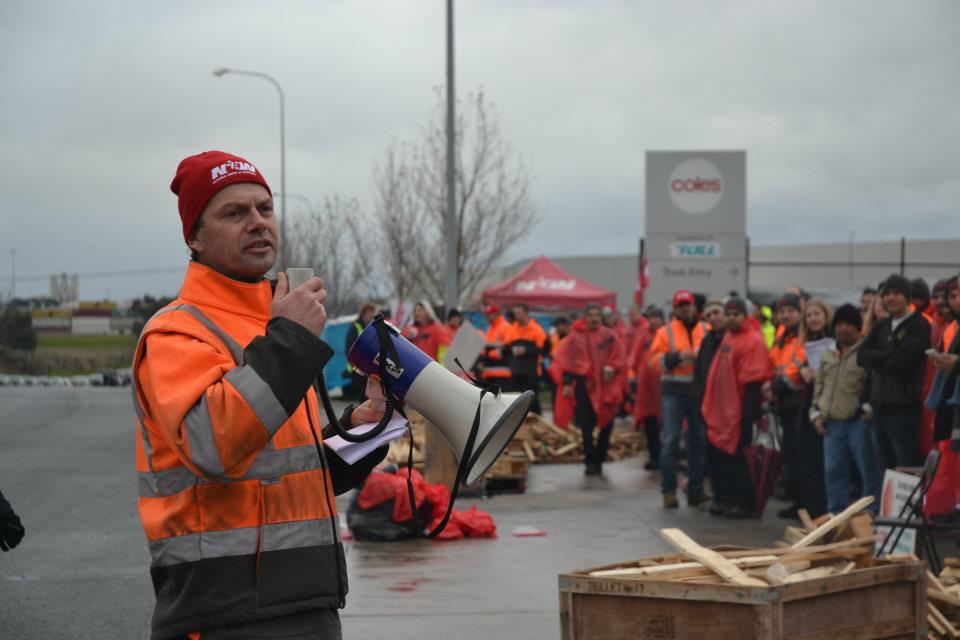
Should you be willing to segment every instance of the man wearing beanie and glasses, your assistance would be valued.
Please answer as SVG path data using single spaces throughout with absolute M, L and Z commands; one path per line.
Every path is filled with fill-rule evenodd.
M 930 346 L 930 326 L 920 313 L 911 310 L 909 303 L 910 283 L 905 277 L 895 274 L 888 277 L 880 291 L 882 303 L 890 315 L 875 326 L 863 341 L 858 353 L 857 362 L 871 373 L 870 402 L 875 418 L 874 434 L 879 461 L 882 467 L 891 469 L 900 466 L 921 466 L 923 461 L 919 445 L 919 433 L 925 353 Z
M 263 277 L 274 266 L 279 240 L 271 190 L 258 169 L 243 158 L 212 150 L 182 160 L 170 188 L 178 198 L 184 238 L 192 256 L 178 298 L 148 321 L 138 344 L 133 367 L 140 515 L 149 545 L 152 578 L 157 599 L 152 622 L 151 640 L 248 638 L 341 639 L 338 608 L 343 608 L 347 591 L 346 569 L 334 498 L 359 483 L 386 454 L 385 446 L 351 467 L 324 451 L 315 383 L 333 352 L 319 337 L 326 323 L 324 282 L 316 277 L 291 291 L 282 272 L 275 288 Z M 340 418 L 346 424 L 362 424 L 383 416 L 366 403 Z

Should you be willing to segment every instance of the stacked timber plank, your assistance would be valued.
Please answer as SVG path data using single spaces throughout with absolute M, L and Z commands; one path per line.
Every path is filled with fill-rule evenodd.
M 425 459 L 425 438 L 424 431 L 428 423 L 420 414 L 412 410 L 406 410 L 412 428 L 413 442 L 412 440 L 414 468 L 422 472 Z M 404 437 L 391 442 L 389 450 L 384 463 L 405 467 L 407 465 L 409 452 L 411 445 L 410 432 Z
M 915 557 L 874 558 L 875 534 L 863 526 L 867 519 L 855 519 L 872 500 L 866 498 L 840 513 L 809 524 L 789 542 L 763 549 L 705 548 L 678 529 L 662 529 L 661 536 L 675 549 L 675 553 L 572 572 L 560 576 L 561 637 L 567 640 L 595 640 L 634 637 L 697 640 L 708 637 L 764 640 L 853 638 L 864 639 L 924 637 L 928 613 L 925 568 Z
M 945 558 L 945 567 L 938 577 L 931 572 L 927 571 L 928 623 L 928 632 L 926 637 L 930 639 L 953 639 L 960 638 L 960 558 Z
M 582 462 L 584 457 L 582 433 L 576 427 L 561 428 L 537 414 L 532 413 L 527 416 L 509 448 L 523 452 L 530 463 L 563 463 Z M 615 430 L 611 435 L 608 459 L 615 461 L 636 455 L 644 448 L 642 435 L 637 432 L 611 427 Z

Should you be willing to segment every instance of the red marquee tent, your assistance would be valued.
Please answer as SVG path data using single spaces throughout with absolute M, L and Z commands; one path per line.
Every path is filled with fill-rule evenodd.
M 484 304 L 495 304 L 502 307 L 523 303 L 532 308 L 551 309 L 581 309 L 588 303 L 616 307 L 616 293 L 587 282 L 565 271 L 544 256 L 541 256 L 508 280 L 492 286 L 483 292 L 481 297 Z

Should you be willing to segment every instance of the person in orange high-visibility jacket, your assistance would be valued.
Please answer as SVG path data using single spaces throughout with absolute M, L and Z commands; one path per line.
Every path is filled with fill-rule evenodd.
M 452 339 L 449 327 L 439 321 L 430 303 L 425 300 L 420 300 L 415 304 L 413 313 L 414 322 L 403 329 L 402 335 L 435 361 L 441 362 Z
M 345 606 L 347 575 L 334 496 L 356 486 L 386 454 L 385 446 L 351 467 L 325 451 L 314 384 L 333 350 L 319 338 L 326 321 L 324 283 L 317 277 L 290 291 L 282 273 L 274 291 L 264 276 L 275 262 L 278 237 L 271 192 L 256 166 L 224 152 L 207 152 L 182 160 L 170 189 L 177 195 L 185 239 L 193 253 L 178 298 L 147 321 L 135 352 L 132 387 L 136 422 L 136 465 L 139 483 L 138 509 L 149 547 L 156 600 L 150 640 L 284 637 L 341 638 L 337 609 Z M 382 414 L 366 403 L 342 416 L 347 425 L 377 420 Z
M 688 476 L 687 498 L 689 506 L 697 506 L 709 500 L 704 492 L 703 483 L 706 452 L 706 430 L 698 407 L 693 398 L 693 378 L 696 356 L 707 330 L 706 324 L 699 320 L 693 294 L 685 289 L 674 293 L 673 302 L 674 317 L 657 331 L 647 357 L 651 367 L 661 376 L 661 402 L 663 431 L 660 456 L 661 486 L 664 507 L 675 508 L 679 505 L 676 497 L 677 481 L 677 462 L 682 424 L 687 423 L 687 442 Z
M 783 431 L 782 452 L 788 464 L 784 467 L 787 495 L 792 504 L 777 513 L 784 518 L 795 518 L 804 492 L 801 472 L 790 468 L 789 461 L 796 460 L 798 431 L 801 427 L 804 399 L 803 394 L 804 384 L 799 371 L 806 365 L 806 356 L 799 334 L 802 315 L 802 299 L 795 294 L 785 293 L 778 301 L 776 311 L 781 330 L 769 354 L 772 371 L 772 380 L 763 386 L 764 395 L 771 401 L 771 408 L 779 420 Z
M 486 346 L 479 359 L 478 365 L 482 378 L 488 381 L 497 383 L 504 387 L 509 386 L 510 373 L 509 360 L 505 359 L 501 351 L 504 336 L 510 324 L 502 314 L 499 306 L 492 304 L 484 307 L 484 314 L 489 324 L 487 332 L 483 334 L 486 340 Z
M 515 320 L 505 331 L 503 337 L 503 353 L 510 356 L 511 382 L 511 390 L 520 392 L 528 390 L 534 392 L 534 399 L 530 410 L 537 414 L 542 413 L 538 397 L 540 386 L 540 376 L 542 375 L 541 360 L 547 336 L 543 329 L 529 314 L 528 307 L 524 304 L 518 304 L 511 307 Z

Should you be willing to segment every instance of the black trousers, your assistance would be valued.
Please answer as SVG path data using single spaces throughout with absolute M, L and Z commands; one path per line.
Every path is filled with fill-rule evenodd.
M 784 436 L 782 446 L 788 474 L 788 495 L 797 507 L 806 509 L 813 518 L 825 513 L 826 505 L 824 466 L 823 439 L 816 431 L 807 417 L 804 404 L 794 406 L 782 407 L 779 412 Z
M 538 376 L 534 375 L 529 376 L 523 375 L 517 375 L 515 374 L 511 376 L 511 386 L 513 391 L 520 392 L 531 390 L 534 394 L 534 399 L 531 407 L 531 411 L 538 414 L 542 414 L 541 406 L 539 400 L 540 380 Z
M 587 467 L 601 468 L 607 453 L 612 429 L 612 425 L 602 425 L 598 435 L 595 442 L 593 432 L 597 424 L 597 419 L 583 382 L 579 380 L 575 386 L 575 398 L 574 417 L 582 433 L 585 458 L 584 462 Z
M 892 469 L 899 466 L 922 466 L 924 462 L 919 446 L 918 435 L 921 417 L 920 412 L 894 413 L 889 413 L 877 410 L 875 417 L 873 432 L 878 460 L 884 469 Z
M 647 447 L 649 452 L 649 458 L 651 462 L 659 462 L 661 446 L 660 437 L 660 428 L 658 416 L 645 416 L 643 423 L 643 427 L 647 443 Z
M 733 506 L 741 506 L 753 511 L 755 503 L 753 483 L 746 465 L 745 450 L 752 443 L 752 428 L 741 428 L 740 438 L 736 452 L 731 455 L 709 444 L 708 449 L 708 463 L 714 501 L 721 504 Z

